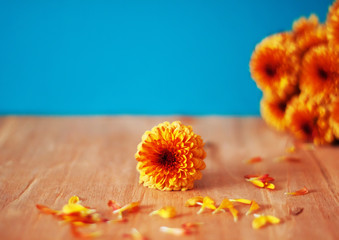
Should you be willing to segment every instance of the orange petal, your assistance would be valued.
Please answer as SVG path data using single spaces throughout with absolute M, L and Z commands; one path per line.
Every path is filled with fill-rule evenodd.
M 172 218 L 176 216 L 176 209 L 174 207 L 170 206 L 165 206 L 167 207 L 164 207 L 160 209 L 154 211 L 149 214 L 150 215 L 158 215 L 162 217 L 163 218 Z
M 199 225 L 203 225 L 203 223 L 201 222 L 186 222 L 188 223 L 183 223 L 182 226 L 182 228 L 187 229 L 195 228 L 201 226 Z
M 217 213 L 221 211 L 225 212 L 224 211 L 224 209 L 234 208 L 233 207 L 233 205 L 226 197 L 221 203 L 218 208 L 216 208 L 213 212 L 213 214 Z
M 109 204 L 107 205 L 113 209 L 113 211 L 114 211 L 121 208 L 121 207 L 118 203 L 113 200 L 109 200 L 107 204 Z
M 201 214 L 204 210 L 206 208 L 214 210 L 216 209 L 215 202 L 214 200 L 207 196 L 203 198 L 203 202 L 201 208 L 197 213 L 197 214 Z
M 43 205 L 37 204 L 36 207 L 42 212 L 46 214 L 48 214 L 55 215 L 59 213 L 59 211 L 48 208 L 48 207 Z
M 291 195 L 295 196 L 304 195 L 310 192 L 309 191 L 306 187 L 303 188 L 294 192 L 286 192 L 285 195 Z
M 198 196 L 191 198 L 186 201 L 185 206 L 190 207 L 195 206 L 202 205 L 203 199 L 203 197 L 201 196 Z
M 247 160 L 246 163 L 249 164 L 257 163 L 262 162 L 262 158 L 258 156 L 257 157 L 253 157 Z
M 255 211 L 259 209 L 260 207 L 255 201 L 251 201 L 250 209 L 246 212 L 246 215 L 248 215 Z

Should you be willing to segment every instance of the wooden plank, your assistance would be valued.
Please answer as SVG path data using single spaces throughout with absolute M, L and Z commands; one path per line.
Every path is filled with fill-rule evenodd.
M 121 117 L 0 117 L 0 239 L 74 239 L 67 224 L 60 224 L 51 216 L 40 214 L 35 206 L 38 202 L 54 209 L 60 209 L 72 195 L 78 195 L 84 204 L 95 208 L 106 217 L 114 218 L 107 206 L 107 200 L 112 199 L 122 204 L 141 200 L 141 208 L 139 212 L 127 216 L 129 222 L 117 224 L 103 224 L 97 227 L 104 233 L 99 239 L 120 239 L 124 233 L 128 233 L 132 228 L 136 228 L 149 239 L 173 239 L 175 237 L 159 232 L 160 226 L 178 227 L 184 222 L 204 222 L 197 234 L 180 238 L 185 239 L 280 239 L 339 239 L 339 233 L 335 230 L 339 227 L 338 214 L 338 147 L 320 147 L 313 149 L 300 149 L 292 155 L 301 160 L 297 162 L 276 162 L 275 158 L 286 154 L 285 149 L 294 142 L 291 137 L 268 128 L 260 118 L 236 118 L 214 117 L 193 118 L 189 117 Z M 165 120 L 171 121 L 178 120 L 193 126 L 194 131 L 203 137 L 207 154 L 206 163 L 207 167 L 203 172 L 203 179 L 196 182 L 195 189 L 184 192 L 163 192 L 146 188 L 138 184 L 138 177 L 134 155 L 138 144 L 144 131 Z M 230 213 L 224 213 L 213 215 L 209 212 L 197 215 L 198 209 L 184 207 L 185 200 L 196 195 L 210 196 L 219 204 L 223 198 L 246 198 L 256 200 L 262 208 L 258 213 L 274 215 L 283 219 L 281 224 L 257 230 L 251 229 L 252 216 L 245 216 L 248 206 L 236 206 L 241 214 L 238 222 L 234 223 Z M 275 178 L 276 190 L 259 189 L 244 180 L 243 176 L 247 174 L 263 174 L 268 173 Z M 162 219 L 157 216 L 148 216 L 149 212 L 167 205 L 176 206 L 178 216 L 173 219 Z M 302 196 L 285 196 L 284 192 L 301 189 L 304 185 L 312 191 L 308 195 Z M 243 161 L 255 156 L 262 156 L 263 162 L 250 165 Z M 303 212 L 297 216 L 290 215 L 290 211 L 296 207 L 303 208 Z

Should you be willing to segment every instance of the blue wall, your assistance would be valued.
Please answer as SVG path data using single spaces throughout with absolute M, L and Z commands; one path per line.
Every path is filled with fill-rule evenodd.
M 293 20 L 316 12 L 321 21 L 325 20 L 328 7 L 333 0 L 247 0 L 237 1 L 233 0 L 215 1 L 156 0 L 114 1 L 91 0 L 68 1 L 54 0 L 28 1 L 0 0 L 0 114 L 203 114 L 258 115 L 261 94 L 250 77 L 248 63 L 254 47 L 261 39 L 270 34 L 291 29 Z

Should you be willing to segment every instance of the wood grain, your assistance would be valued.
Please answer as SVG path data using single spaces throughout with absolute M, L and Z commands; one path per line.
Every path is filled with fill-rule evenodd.
M 288 135 L 279 133 L 267 127 L 260 118 L 188 117 L 136 117 L 123 116 L 119 117 L 0 117 L 0 239 L 74 239 L 68 225 L 58 223 L 54 217 L 39 213 L 35 206 L 38 202 L 54 209 L 60 209 L 72 195 L 78 195 L 84 204 L 95 208 L 106 217 L 114 218 L 107 206 L 108 199 L 112 199 L 122 204 L 141 200 L 141 208 L 138 213 L 128 214 L 128 223 L 112 224 L 102 224 L 98 227 L 104 234 L 97 239 L 122 239 L 123 233 L 129 233 L 133 227 L 150 239 L 175 239 L 175 237 L 159 232 L 160 226 L 178 227 L 184 222 L 204 222 L 198 233 L 178 238 L 187 239 L 339 239 L 338 183 L 339 155 L 339 148 L 330 146 L 307 149 L 300 149 L 293 155 L 301 160 L 297 162 L 275 162 L 275 158 L 286 154 L 285 148 L 293 143 L 293 139 Z M 165 120 L 170 121 L 178 120 L 193 126 L 194 131 L 202 137 L 206 143 L 207 158 L 202 180 L 197 181 L 194 189 L 186 192 L 163 192 L 139 186 L 134 153 L 144 131 Z M 262 208 L 258 213 L 275 215 L 284 221 L 280 224 L 253 231 L 251 224 L 254 216 L 245 216 L 248 206 L 236 206 L 241 214 L 238 222 L 234 223 L 230 213 L 224 213 L 213 215 L 209 212 L 197 215 L 198 209 L 184 207 L 185 200 L 196 195 L 211 196 L 218 204 L 225 198 L 246 198 L 256 200 Z M 268 173 L 275 178 L 276 190 L 259 189 L 244 180 L 243 176 L 247 174 L 263 174 Z M 162 219 L 157 216 L 148 216 L 149 212 L 167 205 L 171 205 L 177 208 L 178 216 L 173 219 Z M 311 192 L 303 196 L 285 196 L 284 192 L 298 190 L 305 185 Z M 250 165 L 243 162 L 253 156 L 262 156 L 263 162 Z M 295 217 L 290 213 L 297 208 L 303 208 L 303 212 Z

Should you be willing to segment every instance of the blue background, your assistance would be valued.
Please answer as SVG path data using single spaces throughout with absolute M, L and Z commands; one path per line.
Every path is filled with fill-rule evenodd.
M 72 114 L 193 114 L 258 115 L 261 93 L 250 76 L 248 64 L 255 45 L 268 35 L 281 31 L 290 30 L 294 19 L 314 13 L 324 22 L 331 0 L 236 0 L 213 1 L 156 0 L 152 1 L 140 0 L 104 1 L 100 0 L 58 1 L 27 1 L 1 0 L 0 5 L 0 114 Z

